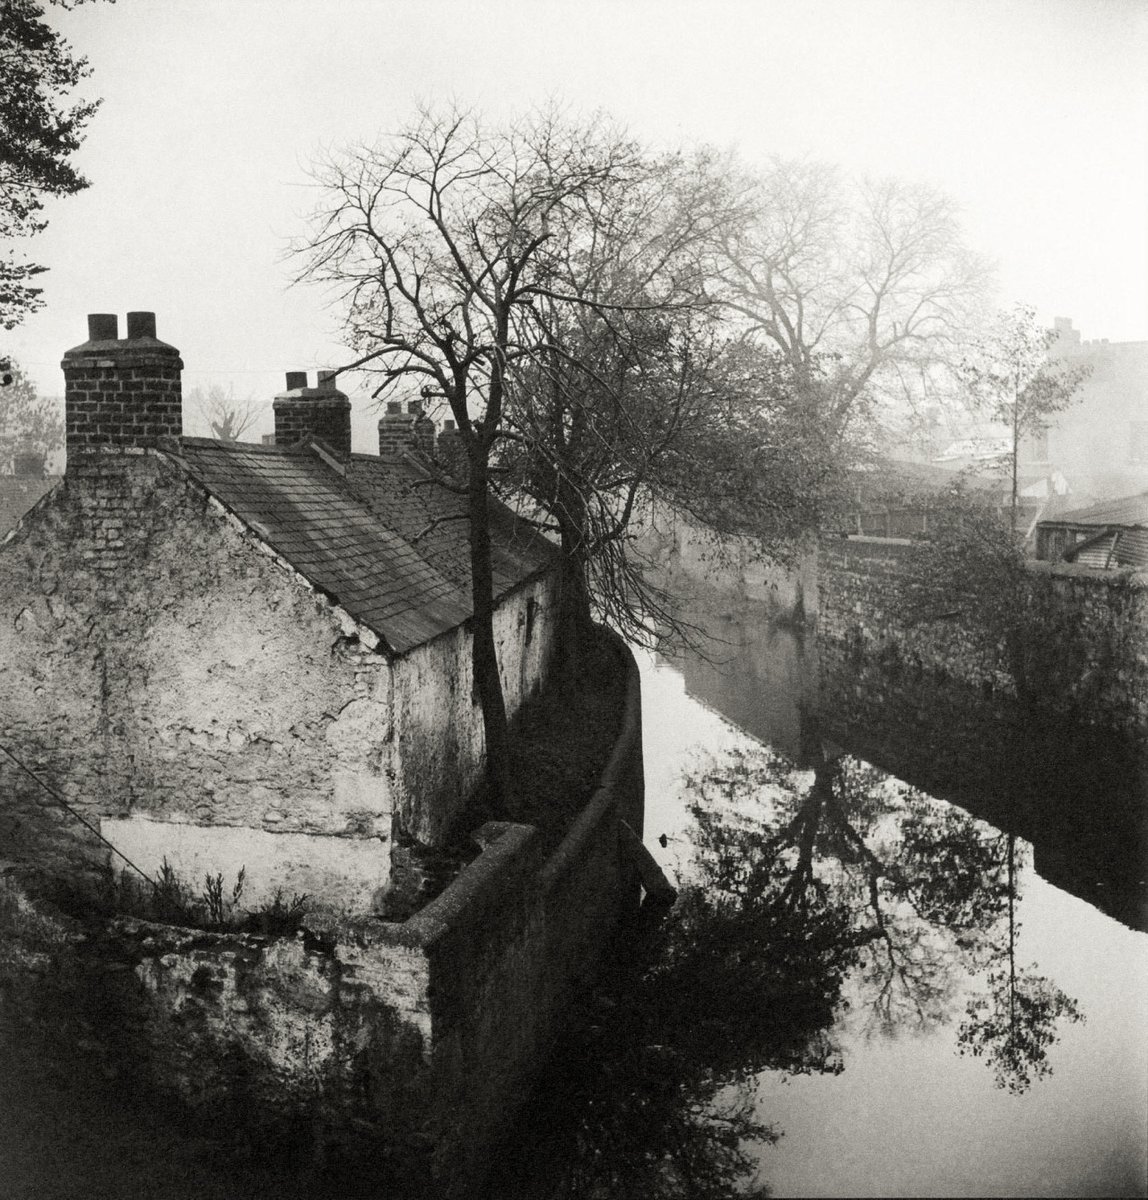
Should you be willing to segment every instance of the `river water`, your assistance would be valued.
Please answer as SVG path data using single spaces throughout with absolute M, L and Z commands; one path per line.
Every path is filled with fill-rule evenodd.
M 717 1100 L 737 1104 L 771 1134 L 741 1141 L 741 1160 L 722 1175 L 731 1192 L 752 1184 L 780 1196 L 917 1195 L 1118 1196 L 1148 1194 L 1148 937 L 1143 930 L 1143 777 L 1126 765 L 1115 786 L 1097 766 L 1119 754 L 1104 745 L 1066 754 L 1080 773 L 1056 765 L 1028 792 L 987 749 L 994 736 L 967 734 L 941 777 L 928 766 L 939 759 L 890 693 L 887 737 L 879 736 L 883 710 L 837 724 L 818 678 L 816 651 L 798 631 L 771 625 L 765 606 L 715 594 L 693 601 L 688 617 L 714 637 L 705 653 L 666 659 L 641 650 L 647 797 L 645 843 L 686 896 L 717 897 L 684 938 L 728 944 L 729 954 L 710 957 L 709 979 L 729 967 L 729 987 L 706 985 L 695 1022 L 716 1021 L 728 1043 L 715 1069 L 725 1085 Z M 753 997 L 741 977 L 761 946 L 727 931 L 748 913 L 775 962 L 760 978 L 762 1006 L 797 1020 L 779 1045 L 762 1046 Z M 1026 735 L 1025 752 L 1044 765 L 1058 758 Z M 921 774 L 966 805 L 950 804 L 921 787 Z M 876 746 L 883 770 L 865 757 Z M 727 1026 L 715 1009 L 730 1003 Z M 746 1070 L 736 1069 L 741 1037 Z

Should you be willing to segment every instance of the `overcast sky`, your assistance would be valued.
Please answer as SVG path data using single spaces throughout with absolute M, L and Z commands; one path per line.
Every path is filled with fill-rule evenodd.
M 290 287 L 285 243 L 305 229 L 307 167 L 318 148 L 361 139 L 401 125 L 418 101 L 452 97 L 497 117 L 554 97 L 578 111 L 604 108 L 653 145 L 734 145 L 749 162 L 776 153 L 835 162 L 847 170 L 937 184 L 960 202 L 971 244 L 997 262 L 1001 303 L 1031 302 L 1043 319 L 1069 315 L 1087 338 L 1148 339 L 1148 4 L 1143 0 L 783 0 L 607 0 L 120 0 L 49 13 L 95 69 L 82 94 L 104 97 L 77 162 L 93 186 L 49 207 L 50 229 L 28 248 L 51 269 L 45 279 L 47 306 L 4 343 L 47 392 L 61 393 L 60 355 L 84 338 L 87 312 L 155 309 L 161 336 L 184 353 L 186 387 L 218 381 L 261 397 L 281 389 L 284 370 L 339 365 L 338 317 L 315 291 Z

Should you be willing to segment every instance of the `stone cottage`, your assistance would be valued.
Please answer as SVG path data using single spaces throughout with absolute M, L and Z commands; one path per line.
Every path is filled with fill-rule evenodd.
M 149 875 L 166 862 L 194 884 L 219 871 L 227 883 L 246 870 L 245 904 L 300 892 L 337 911 L 368 912 L 387 891 L 395 844 L 442 845 L 482 774 L 482 719 L 472 681 L 466 501 L 428 462 L 435 426 L 418 411 L 392 404 L 380 423 L 380 455 L 350 452 L 350 403 L 326 373 L 310 388 L 303 373 L 291 373 L 275 404 L 274 444 L 240 444 L 182 436 L 180 353 L 157 338 L 153 313 L 128 313 L 126 338 L 119 338 L 116 316 L 91 315 L 88 340 L 66 353 L 67 466 L 64 478 L 23 517 L 0 546 L 0 726 L 9 757 L 0 762 L 0 844 L 56 869 L 79 869 L 110 854 L 95 831 Z M 556 571 L 552 547 L 498 505 L 493 520 L 497 642 L 508 709 L 512 714 L 545 680 L 554 633 Z

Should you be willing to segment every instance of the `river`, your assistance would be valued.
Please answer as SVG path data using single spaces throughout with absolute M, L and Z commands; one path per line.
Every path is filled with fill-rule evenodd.
M 802 915 L 818 951 L 792 979 L 766 979 L 762 1004 L 779 1007 L 769 988 L 809 1010 L 811 990 L 821 996 L 786 1045 L 762 1048 L 753 1007 L 739 980 L 707 990 L 707 1004 L 730 1002 L 723 1102 L 734 1092 L 769 1135 L 742 1143 L 743 1160 L 725 1172 L 725 1184 L 764 1186 L 779 1196 L 1134 1196 L 1148 1193 L 1148 937 L 1143 930 L 1143 777 L 1121 776 L 1128 794 L 1113 800 L 1113 787 L 1088 765 L 1058 799 L 1047 781 L 1028 792 L 991 759 L 989 734 L 949 755 L 946 794 L 958 790 L 968 807 L 947 803 L 921 788 L 912 764 L 935 760 L 914 730 L 901 775 L 876 766 L 848 741 L 859 725 L 837 727 L 818 680 L 815 649 L 800 632 L 770 624 L 764 606 L 714 594 L 693 601 L 689 618 L 716 638 L 705 651 L 668 659 L 641 651 L 647 796 L 645 843 L 680 890 L 733 898 L 733 909 Z M 882 745 L 885 769 L 903 726 L 886 741 L 860 730 L 865 748 Z M 1059 814 L 1091 805 L 1090 817 L 1054 830 Z M 782 952 L 791 942 L 767 921 L 761 926 Z M 748 1072 L 730 1069 L 744 1035 Z M 1114 754 L 1091 747 L 1092 763 Z M 719 920 L 707 932 L 722 939 Z

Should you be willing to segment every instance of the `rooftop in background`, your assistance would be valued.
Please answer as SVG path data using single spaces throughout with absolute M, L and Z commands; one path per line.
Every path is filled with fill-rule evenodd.
M 1115 500 L 1107 500 L 1085 507 L 1060 513 L 1053 519 L 1059 523 L 1103 526 L 1148 527 L 1148 490 L 1134 495 Z
M 0 541 L 11 530 L 25 513 L 44 495 L 59 482 L 60 476 L 29 477 L 28 476 L 0 476 Z

